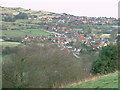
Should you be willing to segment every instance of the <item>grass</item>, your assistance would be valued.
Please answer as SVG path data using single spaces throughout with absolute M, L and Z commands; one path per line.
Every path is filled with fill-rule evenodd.
M 1 42 L 0 46 L 2 46 L 2 48 L 9 47 L 14 47 L 20 45 L 22 43 L 14 42 Z
M 118 72 L 114 72 L 116 73 L 113 73 L 106 75 L 95 78 L 93 80 L 89 80 L 85 82 L 81 82 L 80 84 L 75 84 L 67 86 L 67 88 L 118 88 Z
M 0 36 L 15 37 L 22 37 L 22 38 L 26 36 L 24 35 L 33 36 L 40 36 L 41 35 L 46 36 L 52 34 L 50 33 L 42 30 L 36 29 L 28 29 L 24 30 L 4 30 L 0 31 L 2 32 L 2 36 L 1 34 Z

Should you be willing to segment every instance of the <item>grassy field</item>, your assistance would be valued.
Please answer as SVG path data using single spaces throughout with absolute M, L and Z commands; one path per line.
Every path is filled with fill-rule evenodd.
M 1 42 L 0 47 L 4 48 L 7 47 L 14 47 L 20 45 L 22 43 L 16 42 Z
M 89 80 L 85 82 L 83 82 L 79 84 L 74 84 L 66 87 L 69 88 L 118 88 L 118 72 L 114 72 L 116 73 L 112 73 L 107 75 L 101 76 L 92 80 Z
M 15 37 L 25 37 L 25 35 L 32 36 L 37 36 L 41 35 L 46 36 L 52 34 L 50 33 L 42 30 L 36 29 L 28 29 L 24 30 L 4 30 L 0 31 L 1 32 L 3 32 L 1 34 L 3 35 L 0 35 L 1 36 Z

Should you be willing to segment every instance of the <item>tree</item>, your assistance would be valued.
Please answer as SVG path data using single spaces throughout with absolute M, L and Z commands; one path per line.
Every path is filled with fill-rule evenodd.
M 10 16 L 6 17 L 2 20 L 4 21 L 9 22 L 14 22 L 15 20 L 15 18 Z
M 105 74 L 116 71 L 118 68 L 118 62 L 117 64 L 118 60 L 118 52 L 119 50 L 120 51 L 119 49 L 118 51 L 118 46 L 119 45 L 111 45 L 113 44 L 110 45 L 105 47 L 104 46 L 100 52 L 98 57 L 97 60 L 94 61 L 92 67 L 92 73 L 96 74 L 97 73 L 101 73 Z
M 17 15 L 15 15 L 15 18 L 18 19 L 28 19 L 28 15 L 25 13 L 20 13 Z
M 55 86 L 57 87 L 61 85 L 63 83 L 67 83 L 72 82 L 79 79 L 77 78 L 80 78 L 80 74 L 83 73 L 82 68 L 84 65 L 81 64 L 80 60 L 76 60 L 73 56 L 72 58 L 72 54 L 67 52 L 66 50 L 61 51 L 57 46 L 49 44 L 48 46 L 47 43 L 43 46 L 33 45 L 20 46 L 12 48 L 6 48 L 5 50 L 9 49 L 9 52 L 5 51 L 4 50 L 5 57 L 9 56 L 7 57 L 9 58 L 3 58 L 3 64 L 4 62 L 3 67 L 3 88 L 41 88 L 46 87 L 46 88 Z M 82 79 L 87 76 L 86 73 L 85 75 L 81 75 Z M 11 53 L 10 51 L 11 49 Z

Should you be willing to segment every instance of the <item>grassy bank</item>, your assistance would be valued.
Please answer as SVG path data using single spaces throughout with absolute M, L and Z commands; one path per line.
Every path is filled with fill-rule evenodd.
M 2 46 L 2 48 L 7 47 L 14 47 L 20 45 L 22 43 L 16 42 L 1 42 L 0 46 Z
M 114 72 L 116 73 L 113 73 L 106 75 L 95 78 L 92 79 L 84 82 L 78 83 L 71 85 L 67 86 L 67 88 L 118 88 L 118 72 Z

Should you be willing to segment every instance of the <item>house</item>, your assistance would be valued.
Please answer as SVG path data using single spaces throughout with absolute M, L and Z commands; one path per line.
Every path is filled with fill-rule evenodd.
M 82 40 L 82 41 L 86 39 L 87 38 L 83 36 L 85 35 L 80 34 L 78 37 L 78 40 Z
M 65 39 L 62 37 L 58 37 L 57 36 L 56 40 L 60 41 Z
M 99 48 L 109 45 L 106 43 L 99 43 L 101 44 L 97 45 L 97 48 Z
M 65 38 L 66 41 L 71 41 L 71 38 Z
M 86 24 L 88 22 L 86 21 L 82 21 L 82 23 Z
M 23 40 L 27 41 L 31 41 L 35 40 L 34 37 L 28 36 L 30 37 L 27 37 Z

